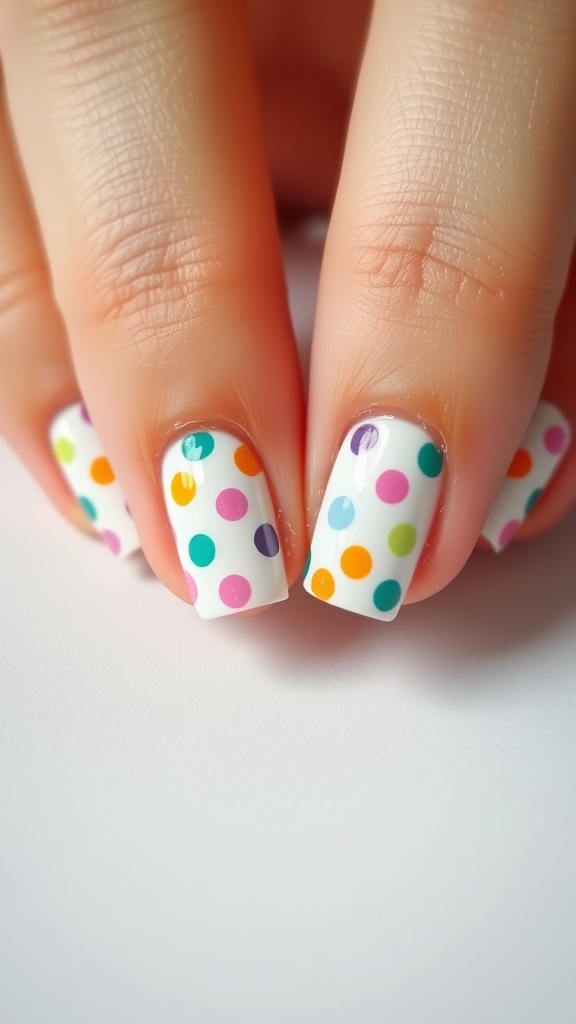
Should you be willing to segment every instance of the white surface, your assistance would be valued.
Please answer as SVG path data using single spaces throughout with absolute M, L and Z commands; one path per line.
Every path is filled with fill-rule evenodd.
M 424 604 L 405 608 L 391 626 L 325 607 L 296 588 L 289 601 L 256 618 L 204 623 L 152 578 L 138 559 L 122 563 L 63 523 L 6 448 L 0 447 L 0 676 L 0 1019 L 3 1024 L 245 1024 L 535 1024 L 575 1020 L 576 859 L 575 811 L 576 519 L 573 515 L 549 536 L 495 557 L 477 554 L 452 587 Z

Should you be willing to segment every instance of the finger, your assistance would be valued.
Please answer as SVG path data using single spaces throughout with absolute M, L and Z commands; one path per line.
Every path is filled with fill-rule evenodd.
M 425 598 L 448 583 L 466 561 L 538 400 L 546 370 L 554 318 L 566 278 L 575 234 L 574 168 L 575 74 L 571 55 L 576 35 L 576 7 L 568 0 L 538 6 L 515 2 L 495 9 L 476 0 L 434 3 L 412 0 L 400 7 L 377 2 L 355 103 L 341 179 L 326 247 L 313 350 L 309 424 L 310 506 L 318 509 L 334 452 L 345 437 L 318 517 L 306 587 L 337 604 L 378 617 L 394 617 L 402 601 Z M 356 580 L 340 561 L 347 548 L 365 548 L 364 576 Z M 359 420 L 381 430 L 365 433 L 373 448 L 354 440 Z M 435 475 L 428 475 L 418 460 L 427 451 Z
M 14 2 L 3 5 L 0 26 L 12 115 L 47 247 L 57 297 L 68 328 L 77 375 L 95 423 L 126 494 L 147 557 L 160 578 L 182 597 L 188 596 L 182 571 L 198 575 L 198 610 L 206 617 L 222 613 L 219 585 L 231 576 L 250 577 L 251 599 L 225 612 L 266 604 L 285 596 L 284 557 L 289 581 L 299 572 L 303 546 L 300 438 L 302 430 L 301 385 L 287 310 L 273 207 L 260 133 L 244 17 L 240 3 L 136 0 L 119 5 L 109 0 L 96 6 L 53 0 L 37 5 Z M 214 444 L 210 461 L 187 459 L 181 438 L 216 430 L 257 451 L 263 470 L 252 479 L 230 463 L 230 444 Z M 165 449 L 180 461 L 178 473 L 194 476 L 195 498 L 180 506 L 169 487 L 162 493 L 161 462 Z M 251 511 L 234 522 L 215 515 L 212 488 L 243 490 Z M 275 558 L 259 555 L 253 539 L 256 512 L 280 535 L 282 547 Z M 190 544 L 196 535 L 209 535 L 217 553 L 210 565 L 194 566 Z M 179 563 L 166 518 L 176 532 Z M 185 446 L 191 455 L 203 449 L 191 441 Z M 200 488 L 200 470 L 208 483 Z

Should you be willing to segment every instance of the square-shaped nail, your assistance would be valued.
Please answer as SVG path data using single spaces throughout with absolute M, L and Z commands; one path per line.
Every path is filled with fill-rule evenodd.
M 426 541 L 439 500 L 444 462 L 443 453 L 423 427 L 395 416 L 376 416 L 359 422 L 350 429 L 338 453 L 329 479 L 316 524 L 304 584 L 310 594 L 333 605 L 370 617 L 390 621 L 397 615 Z
M 259 458 L 251 448 L 232 434 L 221 430 L 199 430 L 182 437 L 168 448 L 163 459 L 162 476 L 164 498 L 179 557 L 193 602 L 201 618 L 208 619 L 220 617 L 282 601 L 289 597 L 283 556 L 276 526 L 276 518 L 264 472 Z
M 50 424 L 49 434 L 52 450 L 61 470 L 80 506 L 111 551 L 121 557 L 129 556 L 141 547 L 134 523 L 113 470 L 103 451 L 101 443 L 83 403 L 78 402 L 58 412 Z
M 482 535 L 490 544 L 496 552 L 503 550 L 514 537 L 523 521 L 537 502 L 568 450 L 571 434 L 570 425 L 564 416 L 552 403 L 541 401 L 537 406 L 521 444 L 514 456 L 482 530 Z

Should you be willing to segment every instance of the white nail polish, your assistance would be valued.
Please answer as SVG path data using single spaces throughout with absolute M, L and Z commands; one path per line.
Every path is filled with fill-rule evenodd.
M 443 454 L 420 425 L 392 416 L 376 416 L 355 424 L 346 436 L 334 463 L 316 524 L 304 584 L 309 593 L 336 606 L 377 619 L 390 621 L 396 617 L 409 585 L 428 535 L 439 499 L 444 463 Z
M 141 547 L 134 523 L 126 505 L 124 497 L 110 464 L 104 454 L 102 446 L 83 403 L 78 402 L 62 410 L 53 420 L 50 426 L 49 435 L 53 452 L 62 472 L 81 507 L 111 551 L 121 557 L 129 556 Z
M 193 602 L 201 618 L 208 619 L 220 617 L 282 601 L 289 597 L 283 557 L 276 527 L 276 519 L 264 473 L 258 457 L 246 444 L 227 432 L 220 430 L 190 432 L 169 447 L 164 456 L 162 474 L 164 497 L 178 552 Z
M 571 431 L 568 421 L 553 404 L 541 401 L 537 406 L 522 442 L 513 459 L 483 527 L 482 535 L 498 553 L 510 543 L 523 521 L 535 505 L 567 451 L 570 443 Z

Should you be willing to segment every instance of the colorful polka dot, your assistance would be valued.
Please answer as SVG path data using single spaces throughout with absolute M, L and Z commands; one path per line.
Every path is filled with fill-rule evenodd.
M 81 402 L 80 409 L 80 415 L 82 420 L 86 423 L 91 425 L 92 421 L 85 404 Z
M 413 525 L 406 523 L 401 523 L 392 528 L 388 536 L 388 545 L 393 554 L 399 557 L 404 557 L 410 554 L 413 550 L 416 544 L 417 536 L 416 530 Z
M 220 599 L 225 606 L 234 609 L 242 608 L 246 606 L 252 594 L 252 589 L 250 583 L 244 576 L 233 574 L 224 578 L 219 585 L 219 595 Z
M 335 591 L 335 585 L 334 578 L 328 569 L 320 568 L 314 572 L 310 584 L 312 592 L 316 597 L 327 602 L 332 597 Z
M 311 550 L 309 550 L 307 555 L 303 572 L 303 579 L 306 579 L 310 568 L 311 560 Z
M 375 486 L 377 496 L 383 502 L 389 504 L 396 504 L 404 500 L 408 494 L 409 490 L 409 483 L 408 479 L 404 473 L 398 470 L 392 469 L 384 471 L 377 479 Z
M 520 526 L 520 522 L 517 520 L 510 520 L 505 525 L 500 532 L 498 540 L 499 540 L 499 546 L 502 548 L 506 547 L 512 540 L 516 534 Z
M 265 523 L 257 528 L 254 535 L 254 543 L 257 550 L 263 555 L 267 557 L 273 557 L 277 555 L 279 551 L 279 541 L 277 533 L 274 527 L 269 523 Z
M 248 510 L 248 501 L 246 495 L 241 491 L 235 488 L 226 488 L 219 493 L 216 499 L 216 510 L 222 519 L 229 521 L 237 521 L 243 518 L 246 514 Z
M 561 454 L 566 446 L 568 437 L 567 432 L 564 427 L 557 425 L 552 425 L 544 432 L 544 445 L 546 449 L 550 454 L 557 455 Z
M 421 447 L 418 454 L 418 465 L 423 474 L 430 478 L 435 478 L 439 476 L 442 470 L 443 464 L 443 452 L 430 441 Z
M 234 461 L 238 469 L 244 474 L 251 477 L 258 475 L 262 471 L 262 466 L 260 461 L 254 452 L 247 445 L 241 445 L 235 450 L 234 457 Z
M 68 464 L 72 462 L 76 453 L 75 445 L 68 438 L 58 438 L 53 444 L 53 450 L 58 461 L 64 464 Z
M 171 494 L 175 503 L 180 506 L 186 506 L 194 499 L 196 492 L 196 482 L 191 474 L 184 472 L 179 472 L 172 477 L 171 486 Z
M 367 452 L 375 447 L 379 439 L 379 432 L 377 427 L 373 424 L 363 424 L 355 430 L 350 442 L 350 447 L 355 456 Z
M 93 480 L 100 485 L 107 485 L 115 481 L 115 476 L 111 466 L 107 458 L 101 455 L 91 463 L 90 470 L 90 474 Z
M 383 612 L 388 612 L 394 609 L 399 603 L 401 596 L 401 587 L 398 581 L 394 579 L 388 579 L 379 584 L 376 588 L 373 595 L 373 602 L 378 611 Z
M 527 515 L 532 511 L 539 499 L 542 493 L 543 488 L 535 488 L 531 493 L 526 503 L 525 508 L 525 515 Z
M 362 579 L 369 575 L 372 568 L 372 557 L 365 547 L 357 545 L 353 545 L 345 549 L 342 554 L 340 561 L 341 569 L 346 576 L 352 579 Z
M 211 564 L 215 557 L 216 549 L 213 541 L 207 534 L 195 534 L 189 542 L 189 554 L 191 562 L 199 567 L 205 567 Z
M 194 462 L 202 460 L 208 457 L 214 451 L 214 440 L 211 434 L 207 432 L 196 432 L 188 435 L 182 440 L 182 453 L 187 460 Z
M 95 521 L 97 518 L 97 511 L 94 505 L 88 498 L 84 496 L 80 496 L 78 499 L 78 503 L 81 508 L 91 521 Z
M 193 605 L 196 603 L 198 596 L 198 590 L 197 585 L 193 577 L 188 573 L 184 571 L 184 575 L 191 599 Z
M 355 515 L 355 508 L 351 499 L 346 496 L 339 496 L 332 501 L 328 511 L 328 522 L 331 528 L 335 530 L 342 530 L 347 528 L 353 522 Z
M 119 555 L 121 547 L 120 539 L 117 534 L 110 530 L 106 529 L 101 531 L 101 537 L 111 552 L 116 555 Z
M 527 476 L 532 469 L 533 462 L 530 454 L 525 448 L 519 448 L 516 452 L 511 462 L 506 474 L 509 478 L 516 479 L 521 479 Z

